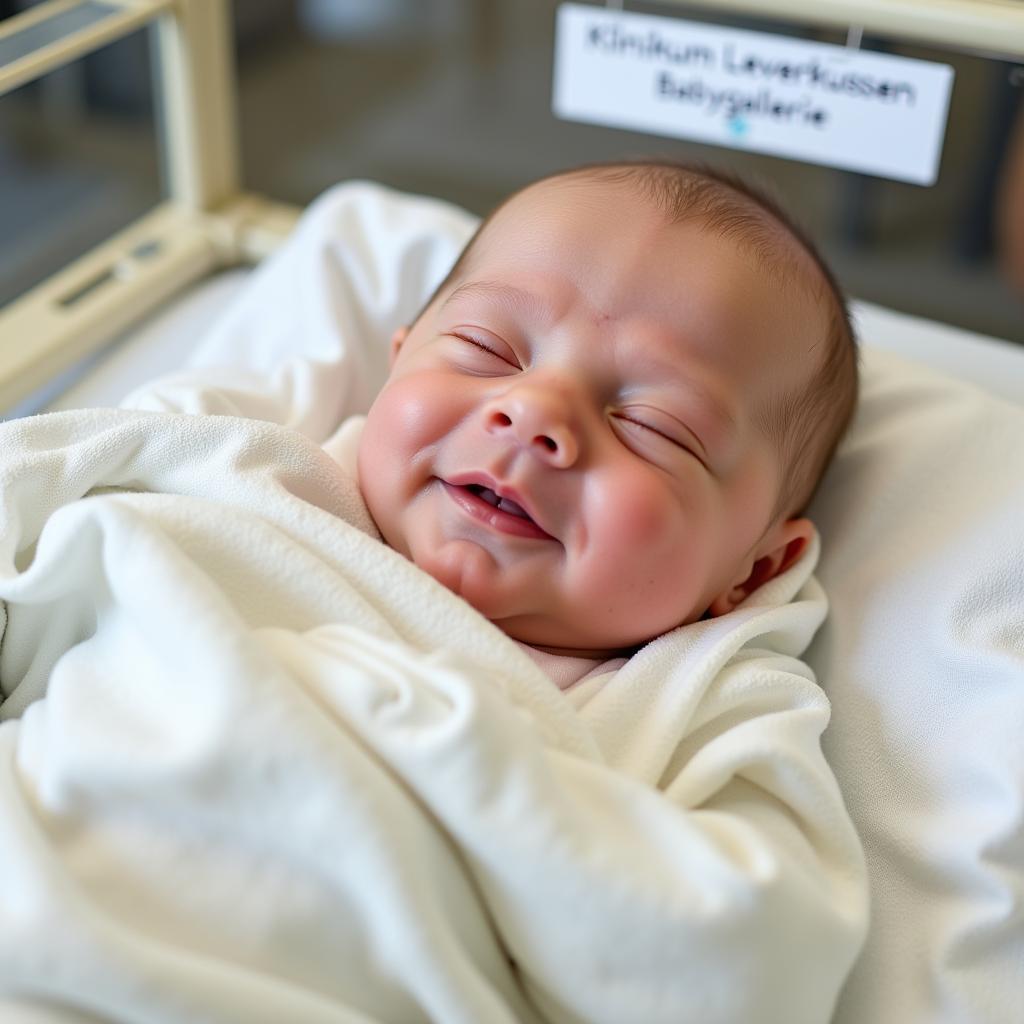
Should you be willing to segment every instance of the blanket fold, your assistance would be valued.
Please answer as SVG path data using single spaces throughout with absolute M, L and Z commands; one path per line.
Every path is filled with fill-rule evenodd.
M 0 995 L 109 1021 L 391 1021 L 826 1022 L 865 932 L 866 898 L 861 853 L 819 745 L 829 704 L 798 658 L 824 616 L 824 598 L 811 575 L 817 548 L 730 615 L 679 629 L 651 643 L 591 693 L 561 694 L 509 638 L 377 539 L 354 482 L 313 444 L 291 430 L 246 420 L 108 410 L 58 414 L 0 425 L 0 975 Z

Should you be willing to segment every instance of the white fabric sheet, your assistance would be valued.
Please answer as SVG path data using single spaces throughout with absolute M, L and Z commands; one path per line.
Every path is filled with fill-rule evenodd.
M 1024 1018 L 1024 554 L 1024 410 L 888 353 L 875 352 L 865 361 L 862 397 L 856 420 L 809 513 L 823 533 L 820 577 L 831 598 L 831 614 L 808 656 L 835 706 L 825 744 L 866 847 L 872 884 L 872 928 L 867 945 L 841 1000 L 837 1024 L 892 1020 L 912 1024 L 1016 1024 Z
M 810 575 L 819 546 L 727 616 L 681 628 L 651 643 L 576 710 L 508 637 L 375 537 L 355 482 L 316 446 L 290 430 L 249 420 L 111 411 L 55 413 L 0 425 L 0 597 L 2 605 L 0 770 L 0 993 L 110 1020 L 178 1022 L 610 1022 L 826 1022 L 865 933 L 866 889 L 860 848 L 819 745 L 829 703 L 798 657 L 826 613 L 822 592 Z
M 1016 348 L 859 304 L 856 309 L 863 332 L 863 392 L 858 416 L 810 513 L 824 536 L 821 572 L 833 610 L 808 658 L 833 702 L 833 723 L 824 741 L 865 844 L 872 884 L 872 925 L 862 957 L 839 1001 L 838 1024 L 897 1021 L 906 1024 L 1018 1023 L 1024 982 L 1024 784 L 1020 737 L 1024 724 L 1024 506 L 1024 413 L 963 382 L 974 380 L 1024 405 L 1024 354 Z M 372 369 L 359 393 L 367 397 L 379 381 L 388 334 L 415 310 L 453 258 L 474 222 L 449 206 L 351 183 L 326 194 L 307 214 L 300 230 L 206 339 L 194 370 L 138 399 L 153 408 L 245 408 L 246 395 L 231 387 L 229 365 L 249 366 L 272 397 L 271 415 L 299 422 L 294 406 L 314 389 L 291 385 L 311 373 L 302 350 L 315 344 L 323 380 L 341 388 L 350 369 Z M 879 351 L 902 347 L 956 369 L 956 381 Z M 304 288 L 289 317 L 272 312 Z M 196 398 L 203 379 L 227 385 Z
M 410 321 L 449 267 L 476 225 L 476 217 L 441 201 L 398 193 L 369 183 L 354 182 L 332 190 L 311 205 L 286 243 L 253 273 L 241 300 L 224 312 L 180 371 L 145 384 L 122 401 L 126 407 L 180 412 L 245 415 L 293 427 L 319 443 L 327 439 L 346 416 L 365 412 L 386 376 L 388 342 L 395 329 Z

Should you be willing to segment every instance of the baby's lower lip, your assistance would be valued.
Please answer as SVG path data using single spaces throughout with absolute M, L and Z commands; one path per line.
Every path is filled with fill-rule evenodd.
M 518 537 L 549 540 L 553 538 L 530 519 L 517 516 L 492 505 L 467 487 L 450 484 L 446 481 L 440 480 L 446 493 L 461 510 L 476 520 L 485 524 L 500 532 Z

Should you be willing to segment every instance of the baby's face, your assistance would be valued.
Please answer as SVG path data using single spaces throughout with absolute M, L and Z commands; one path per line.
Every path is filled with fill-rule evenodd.
M 597 655 L 630 648 L 678 625 L 727 610 L 745 596 L 763 553 L 779 537 L 769 518 L 779 487 L 780 464 L 773 445 L 758 429 L 755 414 L 771 397 L 789 393 L 806 376 L 809 354 L 825 327 L 822 311 L 795 289 L 779 290 L 736 245 L 692 224 L 670 225 L 658 209 L 623 185 L 563 179 L 533 186 L 507 203 L 485 230 L 460 279 L 438 297 L 409 331 L 395 336 L 390 377 L 369 413 L 359 452 L 360 487 L 385 540 L 515 638 L 544 648 Z

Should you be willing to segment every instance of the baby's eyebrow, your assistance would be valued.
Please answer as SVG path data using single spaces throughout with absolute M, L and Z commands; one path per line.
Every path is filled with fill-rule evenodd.
M 439 312 L 443 311 L 450 304 L 457 299 L 478 296 L 500 304 L 513 312 L 524 312 L 534 320 L 547 320 L 551 318 L 551 310 L 545 301 L 533 293 L 499 281 L 480 280 L 463 283 L 452 292 L 441 306 Z

